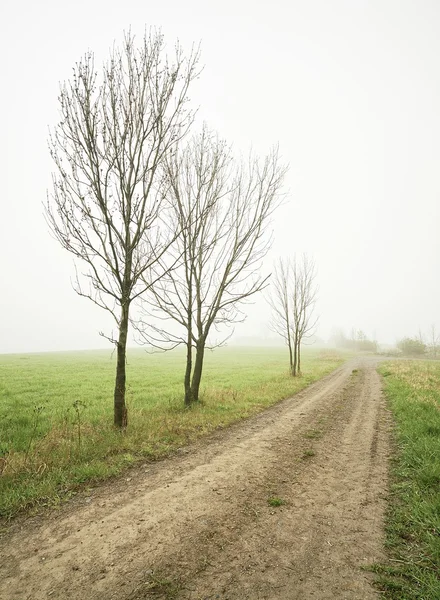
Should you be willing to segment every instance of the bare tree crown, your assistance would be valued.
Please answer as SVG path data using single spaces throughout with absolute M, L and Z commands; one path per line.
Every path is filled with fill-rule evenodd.
M 315 282 L 317 273 L 314 260 L 304 254 L 300 259 L 280 258 L 275 266 L 270 295 L 268 299 L 272 310 L 271 329 L 283 338 L 288 348 L 291 374 L 295 376 L 300 373 L 301 355 L 301 344 L 314 333 L 318 319 L 314 314 L 318 288 Z
M 145 35 L 139 48 L 131 34 L 126 35 L 122 49 L 114 48 L 100 76 L 95 69 L 93 53 L 89 53 L 74 67 L 72 80 L 61 85 L 59 98 L 61 119 L 50 137 L 49 146 L 56 169 L 53 175 L 53 189 L 46 206 L 46 216 L 52 231 L 63 247 L 88 264 L 86 273 L 90 286 L 86 291 L 78 284 L 76 290 L 112 312 L 117 320 L 113 307 L 122 300 L 131 300 L 144 291 L 146 285 L 139 280 L 155 260 L 163 244 L 157 218 L 162 202 L 162 182 L 158 179 L 159 168 L 164 157 L 184 136 L 193 120 L 193 112 L 187 107 L 189 83 L 198 75 L 198 50 L 185 58 L 180 46 L 176 45 L 173 60 L 164 55 L 164 39 L 160 33 Z
M 184 332 L 190 331 L 194 344 L 202 338 L 205 342 L 212 326 L 234 323 L 244 317 L 239 306 L 264 287 L 269 276 L 261 276 L 260 265 L 271 244 L 271 236 L 268 230 L 271 215 L 281 201 L 280 189 L 286 169 L 279 164 L 278 150 L 274 149 L 263 161 L 251 156 L 247 163 L 236 163 L 229 147 L 205 127 L 200 135 L 194 137 L 184 149 L 170 157 L 166 164 L 166 178 L 173 223 L 180 231 L 173 249 L 175 261 L 181 257 L 178 267 L 168 273 L 151 292 L 156 309 L 153 315 L 171 318 L 181 326 Z M 160 345 L 164 341 L 172 345 L 188 342 L 186 332 L 180 336 L 150 325 L 147 337 L 151 343 Z

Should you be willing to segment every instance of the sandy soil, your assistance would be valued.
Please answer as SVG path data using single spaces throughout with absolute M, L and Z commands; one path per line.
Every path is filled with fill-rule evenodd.
M 17 521 L 2 535 L 0 563 L 0 598 L 7 600 L 74 599 L 137 600 L 149 598 L 283 600 L 368 599 L 377 597 L 368 572 L 361 567 L 382 559 L 383 521 L 387 481 L 389 416 L 382 397 L 380 381 L 373 359 L 356 359 L 300 393 L 260 415 L 218 433 L 164 461 L 131 470 L 127 476 L 98 487 L 48 515 Z M 270 506 L 271 497 L 283 500 L 282 506 Z

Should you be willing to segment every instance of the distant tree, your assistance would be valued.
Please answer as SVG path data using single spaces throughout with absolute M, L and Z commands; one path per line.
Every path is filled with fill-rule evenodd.
M 74 67 L 71 81 L 61 85 L 59 98 L 61 118 L 50 138 L 49 147 L 55 166 L 52 191 L 45 208 L 47 220 L 54 235 L 61 245 L 84 263 L 87 268 L 83 276 L 89 285 L 84 289 L 77 274 L 75 291 L 109 312 L 116 322 L 118 333 L 116 337 L 104 335 L 117 347 L 117 362 L 114 395 L 114 424 L 119 427 L 127 426 L 127 414 L 125 401 L 126 379 L 126 349 L 131 303 L 151 286 L 153 280 L 146 278 L 155 263 L 160 260 L 172 240 L 162 234 L 159 224 L 164 208 L 164 186 L 159 169 L 165 157 L 186 133 L 193 120 L 193 113 L 187 108 L 187 94 L 190 84 L 198 75 L 198 51 L 185 57 L 180 46 L 176 45 L 173 59 L 166 58 L 163 35 L 154 32 L 144 36 L 138 48 L 131 33 L 125 35 L 123 48 L 113 50 L 99 77 L 95 67 L 93 54 L 89 53 Z
M 366 338 L 366 339 L 362 340 L 358 342 L 357 349 L 358 351 L 369 352 L 377 352 L 378 348 L 378 345 L 376 341 L 372 340 Z
M 351 341 L 350 347 L 354 350 L 358 349 L 357 348 L 358 334 L 358 330 L 354 327 L 352 327 L 350 334 L 350 343 Z
M 429 336 L 429 342 L 428 346 L 430 355 L 435 359 L 440 355 L 440 334 L 438 333 L 434 324 L 432 324 L 430 329 Z
M 136 325 L 142 341 L 157 348 L 169 349 L 182 344 L 186 347 L 186 367 L 184 377 L 185 405 L 198 401 L 206 346 L 215 347 L 225 342 L 224 338 L 219 341 L 207 341 L 211 331 L 245 319 L 241 306 L 266 286 L 269 275 L 261 274 L 261 262 L 271 245 L 271 236 L 266 234 L 270 219 L 280 200 L 280 192 L 286 168 L 280 165 L 278 150 L 273 150 L 263 161 L 251 156 L 246 165 L 235 161 L 229 148 L 205 127 L 201 134 L 194 137 L 186 147 L 168 158 L 164 177 L 167 183 L 167 198 L 172 214 L 171 229 L 179 228 L 180 233 L 166 259 L 177 264 L 148 293 L 143 320 Z M 155 266 L 162 270 L 167 270 L 168 263 L 161 261 Z
M 397 342 L 397 347 L 404 355 L 409 356 L 418 357 L 423 356 L 426 352 L 426 347 L 425 343 L 418 338 L 412 338 L 406 337 Z
M 314 261 L 304 253 L 300 259 L 294 257 L 293 266 L 294 317 L 295 329 L 296 361 L 296 366 L 294 357 L 294 372 L 296 367 L 296 374 L 301 374 L 301 345 L 303 341 L 314 334 L 318 320 L 318 317 L 314 315 L 318 289 L 316 283 L 316 277 L 317 275 Z
M 284 339 L 288 348 L 290 371 L 293 376 L 301 375 L 301 345 L 305 339 L 313 335 L 315 330 L 318 319 L 314 314 L 317 293 L 316 276 L 316 269 L 314 261 L 304 254 L 301 258 L 285 259 L 280 258 L 274 269 L 274 274 L 269 302 L 272 309 L 271 329 Z
M 295 371 L 294 367 L 295 333 L 293 309 L 293 299 L 291 275 L 292 269 L 291 260 L 280 258 L 275 265 L 272 278 L 270 295 L 267 297 L 272 310 L 272 315 L 270 324 L 270 328 L 284 339 L 288 349 L 289 357 L 289 367 L 292 375 L 296 376 L 296 367 L 297 361 L 295 361 Z
M 341 328 L 333 328 L 330 335 L 328 342 L 331 345 L 337 348 L 344 348 L 347 346 L 348 340 L 344 332 Z
M 358 331 L 357 329 L 356 340 L 361 343 L 366 341 L 367 340 L 367 336 L 366 335 L 363 331 L 359 329 Z
M 357 351 L 372 352 L 377 352 L 377 342 L 370 340 L 367 336 L 362 330 L 357 330 L 357 336 L 355 342 L 355 348 Z

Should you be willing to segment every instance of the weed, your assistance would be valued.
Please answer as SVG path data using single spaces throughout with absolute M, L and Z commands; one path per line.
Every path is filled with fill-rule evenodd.
M 6 467 L 9 453 L 9 446 L 0 444 L 0 478 L 3 473 Z
M 315 456 L 315 451 L 311 449 L 308 449 L 304 451 L 302 455 L 302 459 L 306 459 Z
M 144 597 L 149 597 L 151 596 L 161 598 L 164 600 L 174 600 L 177 596 L 182 588 L 181 580 L 177 579 L 171 579 L 160 573 L 151 571 L 147 575 L 146 580 L 141 585 L 136 588 L 136 595 L 140 594 Z
M 285 501 L 282 499 L 278 497 L 270 497 L 268 500 L 268 502 L 269 506 L 274 507 L 279 507 L 285 504 Z
M 44 407 L 40 405 L 41 406 L 34 406 L 33 411 L 33 415 L 31 428 L 27 446 L 25 451 L 24 460 L 24 464 L 27 464 L 31 449 L 32 445 L 36 438 L 41 415 Z
M 308 439 L 316 439 L 318 438 L 322 435 L 322 431 L 317 429 L 312 429 L 304 433 L 304 437 Z
M 78 454 L 81 454 L 81 445 L 82 423 L 82 411 L 85 409 L 86 405 L 82 400 L 76 400 L 72 405 L 75 412 L 75 416 L 77 433 L 77 444 Z

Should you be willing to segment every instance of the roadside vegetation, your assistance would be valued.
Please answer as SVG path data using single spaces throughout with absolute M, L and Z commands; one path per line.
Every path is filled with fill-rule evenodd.
M 396 422 L 395 435 L 395 451 L 391 474 L 391 495 L 387 518 L 386 534 L 390 559 L 387 564 L 375 565 L 374 569 L 379 575 L 379 584 L 386 598 L 394 600 L 433 600 L 440 597 L 440 361 L 391 361 L 382 365 L 380 371 L 384 377 L 386 394 Z
M 400 340 L 397 344 L 397 349 L 403 356 L 415 358 L 438 359 L 440 356 L 440 336 L 437 332 L 435 326 L 432 326 L 428 335 L 423 337 L 420 333 L 418 337 L 406 337 Z
M 206 356 L 205 374 L 199 402 L 190 408 L 184 408 L 182 401 L 182 372 L 187 358 L 183 351 L 149 355 L 140 350 L 131 351 L 127 370 L 130 375 L 130 385 L 127 389 L 127 400 L 132 417 L 125 431 L 114 428 L 111 421 L 112 407 L 108 401 L 114 382 L 114 360 L 108 351 L 0 356 L 0 395 L 3 399 L 0 408 L 0 516 L 9 517 L 32 505 L 53 504 L 70 495 L 81 485 L 109 477 L 140 460 L 157 459 L 212 431 L 254 414 L 284 398 L 288 397 L 330 372 L 344 361 L 339 353 L 311 350 L 304 352 L 303 377 L 293 379 L 286 368 L 284 349 L 221 348 Z

